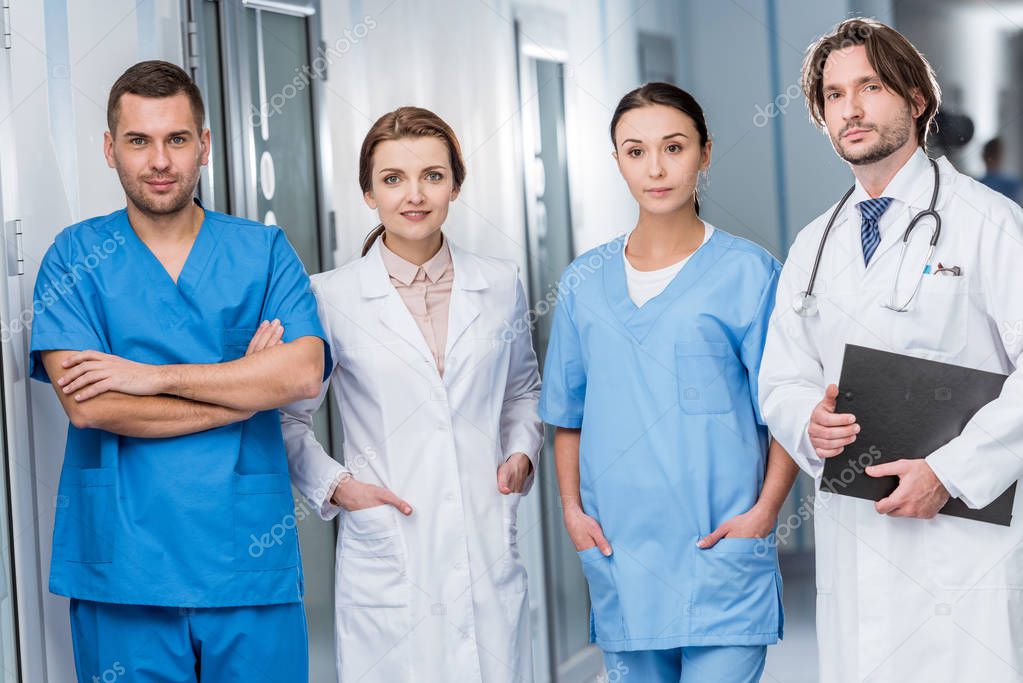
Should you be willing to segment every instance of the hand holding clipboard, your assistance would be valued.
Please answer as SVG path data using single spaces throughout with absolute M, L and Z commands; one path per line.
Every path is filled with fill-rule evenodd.
M 835 407 L 837 413 L 854 413 L 860 428 L 855 445 L 826 460 L 820 490 L 877 501 L 889 496 L 899 484 L 898 476 L 870 477 L 865 472 L 866 467 L 906 459 L 924 458 L 959 435 L 976 412 L 999 395 L 1006 379 L 1003 375 L 847 344 Z M 950 499 L 940 513 L 1007 526 L 1010 522 L 1016 484 L 1014 483 L 989 506 L 974 511 L 959 499 Z

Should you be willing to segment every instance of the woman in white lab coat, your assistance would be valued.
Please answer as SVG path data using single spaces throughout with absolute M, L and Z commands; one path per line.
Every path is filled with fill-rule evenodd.
M 294 404 L 281 413 L 292 479 L 325 520 L 340 514 L 336 561 L 336 628 L 339 682 L 532 681 L 531 645 L 525 572 L 516 545 L 516 515 L 520 497 L 530 488 L 542 442 L 542 427 L 536 411 L 540 385 L 519 272 L 514 262 L 472 254 L 453 245 L 441 232 L 449 203 L 457 197 L 465 172 L 456 138 L 446 123 L 427 110 L 405 106 L 378 119 L 363 143 L 359 179 L 368 205 L 379 212 L 381 224 L 368 238 L 362 258 L 311 278 L 334 362 L 329 384 L 340 410 L 345 466 L 332 459 L 313 435 L 312 418 L 327 392 L 327 382 L 318 399 Z

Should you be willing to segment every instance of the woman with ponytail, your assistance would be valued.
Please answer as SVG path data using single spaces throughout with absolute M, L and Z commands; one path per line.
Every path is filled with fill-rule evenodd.
M 429 110 L 404 106 L 379 118 L 366 136 L 360 155 L 359 181 L 367 204 L 379 214 L 380 224 L 367 238 L 361 259 L 311 278 L 335 364 L 329 382 L 342 419 L 344 465 L 330 457 L 316 438 L 311 420 L 328 390 L 326 382 L 318 399 L 296 403 L 281 413 L 293 481 L 325 520 L 339 515 L 336 578 L 336 632 L 339 683 L 481 682 L 532 681 L 532 666 L 526 574 L 517 549 L 516 524 L 518 501 L 531 487 L 542 442 L 542 425 L 538 418 L 539 378 L 528 326 L 513 324 L 527 317 L 526 301 L 515 263 L 472 254 L 453 245 L 442 232 L 450 203 L 456 199 L 467 172 L 452 128 Z
M 764 249 L 712 226 L 699 216 L 698 178 L 710 165 L 712 147 L 702 109 L 691 95 L 671 84 L 649 83 L 623 96 L 609 126 L 615 161 L 638 207 L 638 220 L 632 231 L 579 257 L 565 272 L 545 363 L 540 413 L 544 421 L 557 427 L 554 447 L 564 522 L 580 556 L 591 597 L 591 639 L 603 649 L 608 674 L 647 683 L 754 683 L 763 671 L 767 646 L 782 637 L 781 580 L 772 530 L 797 470 L 785 451 L 769 437 L 757 400 L 757 376 L 780 267 Z

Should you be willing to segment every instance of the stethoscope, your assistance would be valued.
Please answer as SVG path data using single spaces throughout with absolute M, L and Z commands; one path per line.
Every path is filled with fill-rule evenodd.
M 921 269 L 916 285 L 912 293 L 902 305 L 898 305 L 895 299 L 911 233 L 921 219 L 929 216 L 934 219 L 934 226 L 925 263 L 930 264 L 941 230 L 941 218 L 935 209 L 939 190 L 939 172 L 938 165 L 933 159 L 929 159 L 934 175 L 933 189 L 929 207 L 919 213 L 911 220 L 902 237 L 902 247 L 898 267 L 895 274 L 889 299 L 883 306 L 895 312 L 906 312 L 910 304 L 920 289 L 926 269 Z M 815 316 L 818 312 L 816 297 L 813 290 L 827 238 L 838 215 L 855 189 L 855 184 L 844 195 L 832 213 L 821 238 L 806 290 L 798 294 L 793 302 L 793 310 L 799 315 L 805 317 Z

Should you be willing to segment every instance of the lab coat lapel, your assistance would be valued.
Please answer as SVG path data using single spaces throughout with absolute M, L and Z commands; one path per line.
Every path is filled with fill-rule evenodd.
M 870 198 L 858 181 L 854 181 L 855 187 L 836 219 L 829 236 L 825 252 L 832 250 L 834 245 L 842 247 L 838 251 L 836 268 L 833 272 L 840 277 L 846 277 L 854 272 L 858 278 L 862 278 L 866 269 L 863 258 L 862 239 L 861 235 L 862 225 L 862 215 L 857 204 Z M 882 244 L 879 244 L 871 261 L 876 261 L 883 246 L 884 234 L 882 234 Z
M 898 203 L 889 209 L 892 213 L 891 222 L 881 234 L 881 240 L 871 260 L 871 265 L 878 263 L 892 248 L 897 246 L 901 247 L 903 234 L 910 221 L 917 211 L 914 207 L 908 207 L 904 204 Z M 898 259 L 898 251 L 894 256 Z
M 380 314 L 380 322 L 410 345 L 420 356 L 433 363 L 433 357 L 422 333 L 398 292 L 392 289 L 383 301 Z
M 375 300 L 379 310 L 379 319 L 382 324 L 406 343 L 424 359 L 435 365 L 432 355 L 422 333 L 398 292 L 391 283 L 379 251 L 379 242 L 375 242 L 361 263 L 360 284 L 362 297 Z M 383 344 L 387 340 L 380 340 Z
M 933 172 L 924 152 L 918 149 L 891 181 L 881 196 L 889 196 L 896 200 L 890 208 L 891 215 L 881 219 L 887 224 L 881 235 L 881 240 L 871 260 L 872 264 L 877 262 L 894 247 L 901 248 L 903 235 L 913 217 L 929 206 L 933 185 Z M 929 233 L 931 225 L 927 225 L 925 220 L 917 223 Z M 898 258 L 898 250 L 895 257 Z
M 449 241 L 454 278 L 449 306 L 447 339 L 445 353 L 446 360 L 457 342 L 480 314 L 479 305 L 479 292 L 486 289 L 488 285 L 472 255 L 462 250 Z M 445 368 L 449 367 L 446 361 Z
M 829 237 L 823 257 L 831 268 L 827 271 L 822 267 L 818 277 L 839 280 L 850 277 L 854 274 L 858 281 L 864 276 L 866 267 L 864 263 L 861 236 L 861 215 L 853 202 L 855 194 L 836 219 Z

